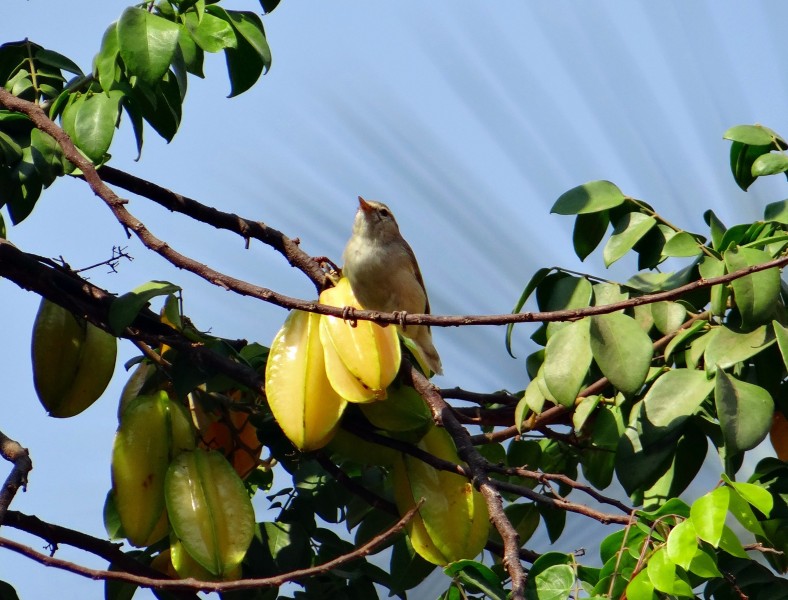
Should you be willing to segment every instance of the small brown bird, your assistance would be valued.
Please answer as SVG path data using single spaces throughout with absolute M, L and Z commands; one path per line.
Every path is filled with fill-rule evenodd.
M 385 204 L 374 201 L 367 201 L 359 197 L 359 208 L 355 217 L 352 234 L 343 253 L 343 273 L 347 276 L 356 299 L 366 309 L 384 312 L 430 313 L 430 309 L 426 291 L 417 261 L 412 249 L 402 236 L 392 212 Z M 433 344 L 429 326 L 409 325 L 401 328 L 403 335 L 414 342 L 426 366 L 437 375 L 442 373 L 440 358 Z

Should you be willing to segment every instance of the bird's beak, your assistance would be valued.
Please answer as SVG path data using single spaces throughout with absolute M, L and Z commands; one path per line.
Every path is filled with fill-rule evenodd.
M 359 206 L 362 211 L 366 213 L 370 213 L 373 209 L 372 205 L 361 197 L 360 195 L 358 198 L 359 204 Z

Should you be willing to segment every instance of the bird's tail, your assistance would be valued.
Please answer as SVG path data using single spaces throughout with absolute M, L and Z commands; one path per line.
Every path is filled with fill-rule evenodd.
M 426 373 L 432 373 L 440 375 L 443 373 L 441 362 L 439 355 L 433 344 L 430 328 L 426 326 L 416 326 L 410 325 L 404 331 L 402 327 L 399 328 L 404 343 L 413 354 L 422 370 Z

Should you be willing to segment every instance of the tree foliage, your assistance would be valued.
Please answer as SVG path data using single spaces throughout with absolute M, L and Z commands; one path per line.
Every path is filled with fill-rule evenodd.
M 249 90 L 272 63 L 260 15 L 226 9 L 217 2 L 165 0 L 127 8 L 106 31 L 90 70 L 84 71 L 67 57 L 28 40 L 0 45 L 0 202 L 15 226 L 29 216 L 44 190 L 62 176 L 81 177 L 145 247 L 216 285 L 294 310 L 271 347 L 205 333 L 183 313 L 179 299 L 186 292 L 169 282 L 152 281 L 134 290 L 102 291 L 72 270 L 14 247 L 0 220 L 0 275 L 44 297 L 35 330 L 34 353 L 39 397 L 53 416 L 69 417 L 102 395 L 107 368 L 90 373 L 97 352 L 106 358 L 116 338 L 132 340 L 142 351 L 119 402 L 119 419 L 104 517 L 109 540 L 126 540 L 138 549 L 121 552 L 110 543 L 42 522 L 6 509 L 29 469 L 26 452 L 0 433 L 3 455 L 16 465 L 0 496 L 0 523 L 94 552 L 107 560 L 106 598 L 128 598 L 139 585 L 165 598 L 214 589 L 229 597 L 273 599 L 288 580 L 300 584 L 295 598 L 372 598 L 382 589 L 402 598 L 439 565 L 451 579 L 442 599 L 477 598 L 784 598 L 788 543 L 788 393 L 788 292 L 779 272 L 788 261 L 788 200 L 768 204 L 761 221 L 727 226 L 709 209 L 703 215 L 709 231 L 689 232 L 606 180 L 583 184 L 558 197 L 552 212 L 575 218 L 574 249 L 581 261 L 600 249 L 606 267 L 636 254 L 638 273 L 621 282 L 555 267 L 539 269 L 509 315 L 440 317 L 373 313 L 354 306 L 329 264 L 314 261 L 280 232 L 184 198 L 107 165 L 116 128 L 130 125 L 140 152 L 146 129 L 170 141 L 180 126 L 188 78 L 203 76 L 204 53 L 224 52 L 232 96 Z M 397 323 L 444 325 L 505 324 L 507 349 L 515 323 L 536 323 L 531 339 L 540 348 L 526 359 L 528 385 L 520 392 L 477 393 L 435 388 L 392 333 Z M 314 282 L 322 301 L 296 300 L 227 276 L 170 249 L 129 212 L 109 184 L 166 205 L 183 216 L 270 244 Z M 723 134 L 731 143 L 731 172 L 745 191 L 758 177 L 788 172 L 787 142 L 765 126 L 738 125 Z M 556 552 L 532 536 L 543 525 L 551 543 L 564 536 L 568 511 L 609 529 L 596 558 Z M 711 446 L 723 465 L 719 484 L 696 498 L 679 499 L 698 473 Z M 748 481 L 736 480 L 746 455 L 770 434 L 778 457 L 761 461 Z M 253 495 L 279 514 L 275 520 L 257 522 L 251 502 Z M 383 548 L 391 549 L 388 569 L 366 559 Z M 39 559 L 36 551 L 0 538 L 0 546 Z M 616 479 L 627 497 L 606 494 Z M 521 312 L 534 296 L 537 312 Z M 2 583 L 2 597 L 14 597 L 10 585 Z M 265 13 L 278 2 L 260 2 Z

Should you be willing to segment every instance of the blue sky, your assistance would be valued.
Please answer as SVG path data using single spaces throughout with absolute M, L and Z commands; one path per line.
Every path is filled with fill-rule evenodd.
M 265 21 L 273 56 L 273 68 L 252 91 L 230 100 L 222 56 L 207 57 L 207 81 L 191 80 L 182 129 L 169 146 L 149 131 L 141 160 L 135 163 L 133 142 L 125 125 L 113 145 L 114 165 L 220 208 L 263 221 L 300 240 L 307 253 L 340 259 L 360 195 L 389 203 L 419 260 L 435 314 L 508 313 L 536 268 L 556 265 L 605 275 L 599 255 L 580 263 L 571 251 L 571 219 L 548 214 L 550 206 L 564 190 L 593 179 L 610 179 L 628 194 L 647 201 L 671 221 L 702 233 L 702 212 L 710 207 L 728 224 L 757 219 L 766 203 L 786 197 L 785 180 L 760 181 L 745 195 L 728 175 L 728 145 L 721 136 L 730 125 L 760 122 L 786 134 L 786 58 L 780 26 L 788 17 L 786 3 L 715 1 L 683 3 L 611 2 L 382 2 L 285 0 Z M 66 422 L 47 418 L 33 394 L 28 341 L 39 298 L 0 280 L 5 348 L 1 370 L 5 384 L 0 430 L 29 447 L 35 464 L 28 493 L 18 495 L 11 508 L 100 536 L 117 399 L 126 376 L 121 364 L 136 353 L 129 343 L 122 343 L 117 372 L 106 395 L 85 413 Z M 122 265 L 119 274 L 91 273 L 92 281 L 120 294 L 150 279 L 166 279 L 185 287 L 185 308 L 198 326 L 224 336 L 269 343 L 286 315 L 282 309 L 234 297 L 168 265 L 126 237 L 107 209 L 79 181 L 59 181 L 44 195 L 33 215 L 8 235 L 23 250 L 47 256 L 61 256 L 77 268 L 108 258 L 112 245 L 126 245 L 136 260 Z M 176 249 L 225 272 L 290 295 L 313 298 L 312 285 L 274 252 L 256 243 L 247 251 L 237 237 L 177 219 L 150 202 L 133 198 L 127 208 Z M 26 38 L 68 55 L 88 70 L 106 26 L 124 10 L 123 2 L 6 0 L 0 27 L 0 42 Z M 438 329 L 433 332 L 446 372 L 436 383 L 484 391 L 525 388 L 529 327 L 519 327 L 515 335 L 516 361 L 505 355 L 501 328 Z M 22 598 L 99 598 L 101 585 L 2 553 L 0 579 L 14 583 Z M 64 547 L 57 556 L 101 566 Z M 4 528 L 3 534 L 40 547 L 39 541 Z M 635 266 L 626 260 L 610 277 L 626 277 Z M 227 3 L 230 8 L 258 10 L 252 1 Z M 568 540 L 561 549 L 571 550 L 588 541 Z

